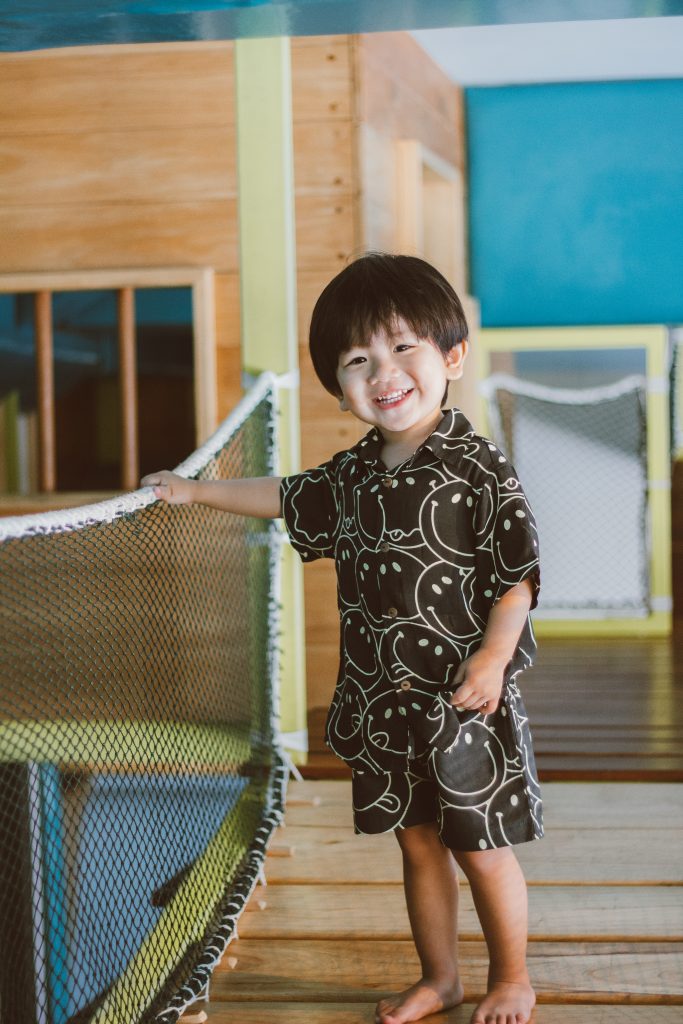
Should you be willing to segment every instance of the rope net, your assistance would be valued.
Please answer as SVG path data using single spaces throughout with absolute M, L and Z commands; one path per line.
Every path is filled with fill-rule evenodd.
M 538 525 L 544 577 L 537 617 L 597 617 L 646 616 L 650 611 L 645 392 L 645 378 L 634 375 L 601 387 L 566 389 L 546 386 L 500 373 L 484 381 L 492 437 L 514 463 L 534 509 Z
M 0 520 L 0 922 L 0 1021 L 4 1024 L 133 1024 L 155 1020 L 171 1024 L 205 987 L 211 972 L 234 933 L 235 922 L 258 878 L 268 838 L 281 817 L 286 772 L 276 727 L 276 598 L 279 533 L 272 522 L 232 516 L 199 506 L 170 506 L 155 501 L 149 489 L 118 500 L 70 512 Z M 275 411 L 272 381 L 262 380 L 211 441 L 178 469 L 186 475 L 207 479 L 265 475 L 273 472 Z

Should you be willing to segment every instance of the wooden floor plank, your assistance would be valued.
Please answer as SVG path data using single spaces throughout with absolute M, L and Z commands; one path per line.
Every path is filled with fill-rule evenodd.
M 683 782 L 683 756 L 665 755 L 653 758 L 622 754 L 608 757 L 592 754 L 583 755 L 566 753 L 557 755 L 539 755 L 536 760 L 541 783 L 575 780 L 580 781 L 668 782 L 673 783 Z
M 237 1008 L 234 1003 L 228 1004 L 208 1003 L 205 1008 L 211 1024 L 329 1024 L 372 1024 L 374 1017 L 374 1003 L 275 1003 L 243 1003 Z M 536 1007 L 530 1024 L 680 1024 L 681 1014 L 679 1007 L 645 1006 L 559 1006 L 541 1005 Z M 475 1004 L 464 1004 L 447 1012 L 433 1015 L 428 1018 L 429 1024 L 469 1024 Z
M 664 829 L 683 826 L 683 786 L 668 783 L 579 782 L 549 782 L 543 787 L 544 815 L 547 828 L 599 828 Z M 289 784 L 288 801 L 319 799 L 320 805 L 287 806 L 286 821 L 292 825 L 314 824 L 319 825 L 352 823 L 350 780 L 306 780 Z
M 529 936 L 533 940 L 683 941 L 683 887 L 593 886 L 578 890 L 574 887 L 540 886 L 529 889 Z M 351 939 L 410 938 L 401 885 L 269 885 L 266 912 L 245 914 L 240 921 L 240 935 L 244 938 Z M 481 933 L 469 890 L 463 886 L 460 909 L 460 934 L 463 939 L 479 938 Z
M 579 755 L 561 754 L 557 756 L 537 756 L 536 761 L 541 784 L 563 781 L 601 782 L 658 782 L 683 783 L 683 758 L 667 754 L 659 758 L 652 758 L 622 755 L 601 758 L 597 755 Z M 351 779 L 350 768 L 333 755 L 311 754 L 306 765 L 300 766 L 301 775 L 309 780 L 328 779 Z
M 659 784 L 561 783 L 545 785 L 547 839 L 516 848 L 529 879 L 530 926 L 529 969 L 540 1000 L 532 1022 L 543 1024 L 679 1024 L 683 1002 L 683 879 L 679 852 L 683 844 L 683 787 Z M 409 983 L 420 968 L 411 939 L 402 890 L 400 854 L 393 836 L 357 837 L 352 832 L 349 782 L 304 782 L 290 785 L 286 824 L 273 841 L 294 847 L 293 857 L 267 858 L 266 873 L 271 884 L 256 891 L 249 907 L 265 901 L 265 910 L 246 913 L 239 921 L 239 935 L 213 977 L 209 1019 L 216 1024 L 372 1024 L 376 999 Z M 488 956 L 468 890 L 463 885 L 460 910 L 460 957 L 468 1005 L 428 1018 L 436 1024 L 466 1024 L 485 987 Z
M 683 884 L 683 829 L 660 830 L 654 843 L 651 830 L 605 829 L 580 830 L 555 828 L 549 830 L 542 841 L 521 844 L 514 849 L 530 884 L 629 884 Z M 268 858 L 266 869 L 269 882 L 307 884 L 330 882 L 363 884 L 368 883 L 393 883 L 402 881 L 402 864 L 398 844 L 392 833 L 375 836 L 354 835 L 351 823 L 339 826 L 289 825 L 278 830 L 272 842 L 279 846 L 286 844 L 295 849 L 292 857 Z M 339 808 L 321 807 L 312 810 L 338 812 Z
M 602 755 L 621 756 L 625 754 L 647 757 L 661 757 L 671 755 L 679 757 L 683 754 L 683 738 L 680 734 L 667 736 L 665 741 L 666 749 L 658 749 L 661 745 L 650 737 L 633 732 L 603 729 L 596 733 L 582 734 L 577 730 L 564 729 L 562 736 L 558 736 L 555 726 L 543 727 L 535 726 L 534 731 L 535 748 L 546 756 L 557 754 L 570 753 L 584 755 Z
M 683 781 L 683 656 L 683 622 L 676 622 L 673 638 L 540 638 L 535 667 L 525 672 L 520 682 L 535 739 L 539 770 L 543 780 L 577 778 L 673 780 Z M 313 756 L 303 772 L 312 779 L 314 774 L 339 777 L 346 770 L 323 746 L 323 729 L 327 708 L 309 708 L 308 723 L 309 742 Z M 335 664 L 330 664 L 330 680 L 334 678 Z
M 411 940 L 364 942 L 344 940 L 321 941 L 281 939 L 259 940 L 242 939 L 231 944 L 228 955 L 237 959 L 235 969 L 229 969 L 226 957 L 216 970 L 212 984 L 212 998 L 219 1001 L 271 999 L 281 1001 L 368 1001 L 385 992 L 400 989 L 413 977 L 419 977 L 419 962 Z M 588 1001 L 598 1003 L 633 1000 L 644 1003 L 666 1000 L 683 1003 L 683 944 L 671 943 L 531 943 L 529 947 L 529 972 L 540 1002 L 565 1002 Z M 467 1000 L 479 1000 L 485 991 L 488 960 L 485 944 L 481 942 L 461 942 L 459 951 L 462 979 Z

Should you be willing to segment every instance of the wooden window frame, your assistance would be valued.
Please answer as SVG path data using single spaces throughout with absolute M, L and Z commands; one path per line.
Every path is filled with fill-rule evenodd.
M 421 257 L 434 264 L 447 278 L 461 297 L 467 292 L 465 188 L 462 170 L 432 152 L 416 139 L 398 139 L 395 144 L 396 196 L 395 224 L 396 228 L 396 251 Z
M 74 494 L 56 491 L 56 467 L 52 346 L 51 293 L 102 290 L 117 291 L 122 417 L 123 490 L 135 489 L 137 482 L 132 479 L 137 471 L 134 292 L 145 288 L 188 287 L 192 289 L 192 311 L 195 423 L 196 445 L 202 444 L 217 427 L 216 362 L 215 276 L 212 268 L 173 267 L 169 268 L 126 268 L 73 271 L 0 274 L 0 294 L 32 293 L 36 295 L 35 319 L 36 363 L 39 428 L 39 473 L 41 488 L 37 495 L 6 495 L 0 497 L 0 512 L 31 511 L 37 504 L 41 508 L 74 504 Z M 79 503 L 91 495 L 78 494 Z

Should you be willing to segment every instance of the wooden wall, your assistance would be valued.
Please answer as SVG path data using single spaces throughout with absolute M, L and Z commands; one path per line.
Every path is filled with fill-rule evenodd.
M 410 138 L 462 175 L 465 165 L 462 94 L 410 36 L 404 33 L 380 33 L 363 36 L 335 37 L 327 41 L 323 61 L 316 64 L 317 82 L 324 100 L 310 115 L 310 133 L 304 134 L 303 111 L 295 96 L 302 77 L 302 61 L 311 62 L 321 43 L 317 39 L 297 40 L 293 47 L 296 167 L 305 166 L 309 175 L 318 167 L 328 167 L 330 149 L 336 152 L 327 182 L 319 179 L 317 186 L 321 202 L 326 195 L 328 220 L 320 223 L 320 232 L 335 239 L 310 262 L 302 244 L 322 247 L 324 239 L 308 231 L 309 223 L 301 214 L 303 180 L 296 175 L 297 207 L 300 354 L 301 380 L 302 465 L 317 465 L 367 432 L 362 424 L 339 412 L 336 400 L 322 389 L 312 370 L 306 344 L 310 315 L 317 293 L 351 256 L 370 248 L 396 252 L 405 250 L 399 232 L 401 194 L 397 177 L 397 143 Z M 337 675 L 339 636 L 334 565 L 323 559 L 305 568 L 307 691 L 309 711 L 328 705 Z M 464 283 L 467 269 L 461 259 L 459 278 Z
M 0 272 L 182 265 L 213 267 L 216 273 L 218 415 L 224 416 L 240 398 L 239 301 L 232 43 L 212 42 L 87 48 L 0 55 L 0 231 L 5 242 L 0 251 Z M 411 138 L 440 160 L 462 172 L 465 164 L 461 94 L 408 34 L 380 33 L 367 36 L 310 37 L 293 40 L 292 51 L 298 295 L 301 380 L 302 466 L 316 465 L 366 432 L 318 385 L 308 356 L 307 335 L 311 309 L 320 290 L 354 255 L 370 247 L 398 251 L 396 143 Z M 334 685 L 338 651 L 338 630 L 333 565 L 325 561 L 306 570 L 308 706 L 327 705 Z
M 205 43 L 102 47 L 0 55 L 0 146 L 4 155 L 0 171 L 3 199 L 0 226 L 5 243 L 0 252 L 0 272 L 158 266 L 209 266 L 215 268 L 218 331 L 217 376 L 219 415 L 224 415 L 239 399 L 239 313 L 232 43 Z

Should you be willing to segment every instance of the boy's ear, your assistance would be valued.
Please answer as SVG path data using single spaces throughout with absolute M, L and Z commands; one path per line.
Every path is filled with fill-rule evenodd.
M 349 411 L 348 405 L 346 403 L 344 396 L 340 396 L 338 400 L 340 410 L 343 412 Z
M 464 362 L 467 356 L 469 349 L 469 343 L 467 339 L 463 339 L 452 347 L 445 357 L 448 380 L 456 380 L 463 376 Z

